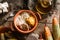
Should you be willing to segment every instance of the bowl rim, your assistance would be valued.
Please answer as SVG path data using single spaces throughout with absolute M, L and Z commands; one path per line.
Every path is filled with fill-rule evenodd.
M 36 16 L 33 11 L 29 10 L 21 10 L 19 11 L 18 11 L 16 15 L 14 17 L 14 26 L 17 30 L 18 31 L 21 33 L 29 33 L 35 30 L 38 24 L 38 21 Z M 31 14 L 35 17 L 35 23 L 34 27 L 30 30 L 26 31 L 21 30 L 16 26 L 16 22 L 15 21 L 18 15 L 22 13 L 23 12 L 27 12 Z

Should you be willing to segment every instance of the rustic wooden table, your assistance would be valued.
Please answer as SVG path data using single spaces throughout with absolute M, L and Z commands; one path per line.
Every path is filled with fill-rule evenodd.
M 56 2 L 58 2 L 57 5 L 57 11 L 58 9 L 57 13 L 53 14 L 50 16 L 46 15 L 47 17 L 47 18 L 40 20 L 38 26 L 37 27 L 32 33 L 40 35 L 39 34 L 43 32 L 44 32 L 44 26 L 45 22 L 44 24 L 45 20 L 47 20 L 47 25 L 50 29 L 52 32 L 52 19 L 55 15 L 60 23 L 60 16 L 59 18 L 60 12 L 60 4 L 59 0 Z M 0 34 L 0 40 L 27 40 L 25 39 L 30 35 L 32 34 L 30 33 L 25 35 L 17 33 L 18 32 L 13 32 L 13 33 L 10 31 L 3 33 Z M 11 22 L 7 22 L 2 25 L 6 26 Z M 13 16 L 10 20 L 9 18 L 8 21 L 12 21 L 13 20 Z M 7 16 L 9 15 L 8 13 Z M 5 18 L 5 17 L 4 16 L 4 18 Z M 18 36 L 18 34 L 19 34 L 19 35 Z M 8 39 L 6 39 L 6 38 L 7 38 Z

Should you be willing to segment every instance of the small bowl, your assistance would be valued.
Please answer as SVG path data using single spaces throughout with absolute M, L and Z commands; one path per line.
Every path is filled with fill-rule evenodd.
M 14 17 L 14 26 L 17 30 L 18 32 L 23 33 L 29 33 L 35 30 L 38 24 L 38 21 L 36 16 L 35 13 L 30 10 L 21 10 L 18 12 L 17 13 Z M 31 30 L 24 31 L 19 28 L 16 26 L 16 22 L 15 22 L 18 15 L 19 15 L 23 12 L 27 12 L 34 16 L 35 20 L 35 24 Z

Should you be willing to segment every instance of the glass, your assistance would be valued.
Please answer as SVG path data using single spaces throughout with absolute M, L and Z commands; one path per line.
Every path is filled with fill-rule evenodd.
M 51 2 L 53 1 L 49 0 L 39 0 L 37 1 L 36 10 L 41 14 L 46 14 L 50 11 L 52 7 L 52 3 Z

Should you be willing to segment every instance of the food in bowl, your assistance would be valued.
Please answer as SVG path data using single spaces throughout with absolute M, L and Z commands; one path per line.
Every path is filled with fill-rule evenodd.
M 22 33 L 29 33 L 33 31 L 34 31 L 37 26 L 38 22 L 36 15 L 34 14 L 35 13 L 29 10 L 21 10 L 15 15 L 14 20 L 14 25 L 17 30 L 18 31 Z

